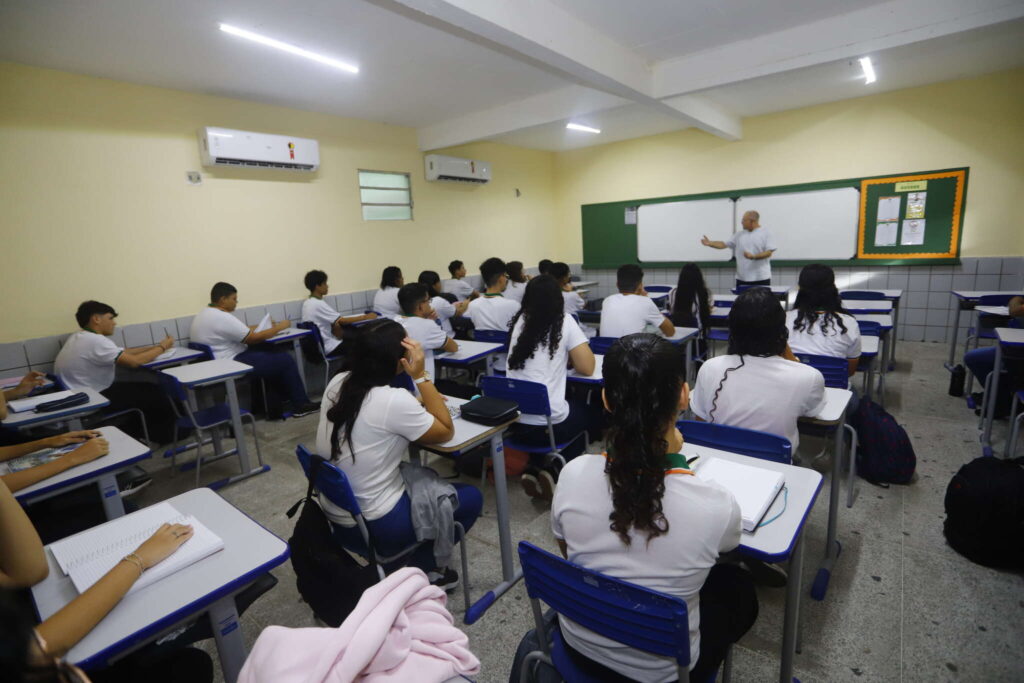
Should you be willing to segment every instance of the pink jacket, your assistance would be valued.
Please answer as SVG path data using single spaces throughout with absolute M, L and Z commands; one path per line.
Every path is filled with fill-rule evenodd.
M 419 683 L 442 682 L 461 674 L 473 675 L 480 671 L 480 662 L 469 650 L 467 636 L 453 624 L 453 618 L 446 608 L 446 595 L 440 588 L 430 585 L 425 574 L 417 568 L 403 568 L 365 591 L 355 609 L 338 628 L 290 628 L 270 625 L 260 634 L 239 675 L 238 683 L 341 683 L 357 679 L 369 682 L 415 681 Z

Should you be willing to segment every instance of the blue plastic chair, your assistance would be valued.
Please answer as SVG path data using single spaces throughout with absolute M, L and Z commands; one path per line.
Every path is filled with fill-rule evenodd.
M 678 420 L 677 425 L 686 443 L 711 448 L 718 449 L 784 464 L 792 464 L 792 445 L 788 439 L 774 434 L 727 425 L 714 423 L 688 420 Z
M 204 360 L 213 360 L 215 357 L 211 346 L 201 343 L 192 341 L 188 343 L 188 348 L 200 351 L 204 353 L 206 357 Z M 261 383 L 263 402 L 264 414 L 269 415 L 269 406 L 267 396 L 266 384 L 265 380 L 261 379 Z
M 1019 433 L 1022 420 L 1024 420 L 1024 412 L 1018 414 L 1019 406 L 1024 400 L 1024 390 L 1017 390 L 1013 396 L 1010 416 L 1010 420 L 1012 427 L 1005 454 L 1005 458 L 1014 458 L 1016 453 L 1016 444 Z
M 379 577 L 382 581 L 386 575 L 382 565 L 394 563 L 411 553 L 428 541 L 414 543 L 392 556 L 381 556 L 376 550 L 360 506 L 345 473 L 338 467 L 325 459 L 319 469 L 314 486 L 317 492 L 325 496 L 330 502 L 349 513 L 355 520 L 363 540 L 363 547 L 345 546 L 347 550 L 362 556 L 375 565 Z M 465 531 L 461 523 L 455 522 L 456 539 L 460 547 L 463 589 L 466 607 L 471 606 L 469 586 L 468 563 L 465 539 Z M 313 456 L 304 445 L 300 444 L 295 449 L 296 457 L 308 481 Z
M 481 379 L 482 395 L 516 402 L 521 413 L 544 416 L 547 421 L 547 431 L 549 438 L 549 446 L 535 446 L 522 443 L 507 437 L 503 441 L 505 446 L 526 452 L 551 455 L 565 464 L 565 460 L 560 452 L 582 435 L 585 444 L 589 443 L 588 435 L 585 430 L 563 442 L 556 442 L 551 415 L 551 411 L 547 386 L 541 383 L 504 377 L 486 376 Z
M 589 339 L 589 344 L 593 353 L 602 355 L 607 353 L 611 345 L 618 340 L 618 337 L 605 337 L 597 336 Z
M 296 327 L 311 331 L 311 337 L 324 365 L 324 388 L 325 392 L 331 376 L 331 364 L 343 360 L 340 356 L 327 353 L 320 330 L 314 322 L 308 321 L 297 323 Z
M 473 336 L 475 341 L 491 343 L 499 343 L 504 345 L 507 352 L 509 340 L 509 331 L 496 330 L 474 329 Z
M 540 604 L 541 600 L 555 612 L 592 631 L 626 646 L 676 660 L 680 682 L 689 680 L 690 649 L 688 611 L 684 600 L 590 570 L 549 553 L 523 540 L 518 547 L 525 586 L 531 602 L 541 650 L 529 653 L 523 660 L 520 681 L 531 681 L 535 662 L 543 662 L 555 668 L 564 679 L 572 683 L 600 683 L 577 668 L 567 652 L 557 624 L 549 634 Z M 724 679 L 728 681 L 732 648 L 726 655 Z
M 862 336 L 868 336 L 881 337 L 881 324 L 875 321 L 865 321 L 857 320 L 859 329 Z
M 840 292 L 840 298 L 844 300 L 876 301 L 887 299 L 883 292 L 870 290 L 845 290 Z
M 756 287 L 771 288 L 767 285 L 740 285 L 735 287 L 731 291 L 732 293 L 737 295 L 747 290 Z
M 849 380 L 848 371 L 849 363 L 846 358 L 842 358 L 827 356 L 794 352 L 795 356 L 803 363 L 813 367 L 821 372 L 825 380 L 826 387 L 845 389 L 849 388 Z
M 659 294 L 664 293 L 666 294 L 672 291 L 675 287 L 671 285 L 648 285 L 643 288 L 649 293 L 657 293 Z

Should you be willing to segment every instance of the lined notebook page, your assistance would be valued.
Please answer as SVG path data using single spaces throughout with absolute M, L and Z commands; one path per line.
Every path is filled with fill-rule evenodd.
M 132 552 L 164 523 L 193 525 L 194 535 L 166 559 L 145 571 L 128 592 L 135 592 L 224 548 L 224 541 L 193 517 L 182 514 L 169 503 L 163 502 L 51 544 L 50 549 L 62 571 L 69 576 L 79 593 L 84 592 L 109 571 L 126 555 Z
M 707 462 L 703 463 L 697 471 L 696 476 L 702 480 L 715 482 L 732 493 L 740 507 L 744 531 L 753 531 L 775 498 L 784 483 L 784 477 L 782 473 L 775 470 L 734 462 L 720 458 L 710 458 Z

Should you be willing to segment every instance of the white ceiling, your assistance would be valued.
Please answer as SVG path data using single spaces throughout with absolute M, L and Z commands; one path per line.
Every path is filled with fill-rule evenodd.
M 632 0 L 289 0 L 172 0 L 0 0 L 0 59 L 132 82 L 256 101 L 418 128 L 421 149 L 430 149 L 484 139 L 556 151 L 694 127 L 733 141 L 743 136 L 741 118 L 1024 65 L 1024 0 Z M 361 73 L 353 75 L 220 33 L 221 21 L 359 65 Z M 851 60 L 871 54 L 880 79 L 866 87 Z M 564 130 L 568 119 L 602 128 L 600 136 Z

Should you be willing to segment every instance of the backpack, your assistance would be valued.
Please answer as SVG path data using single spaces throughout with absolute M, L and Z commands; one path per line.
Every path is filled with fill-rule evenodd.
M 313 494 L 316 473 L 324 458 L 314 454 L 311 458 L 308 489 L 305 497 L 294 504 L 286 513 L 289 518 L 293 517 L 300 504 L 303 508 L 288 542 L 291 553 L 291 563 L 296 575 L 297 589 L 304 601 L 310 605 L 316 617 L 332 627 L 338 627 L 356 606 L 364 590 L 377 582 L 378 576 L 374 562 L 363 567 L 333 538 L 330 523 Z
M 946 490 L 944 533 L 948 543 L 954 550 L 968 559 L 984 566 L 1017 569 L 1024 569 L 1024 457 L 1004 460 L 992 457 L 979 457 L 963 466 L 952 478 Z
M 856 467 L 858 475 L 876 485 L 899 484 L 906 484 L 910 482 L 916 468 L 916 458 L 913 447 L 905 430 L 896 422 L 895 418 L 876 403 L 862 397 L 856 409 L 849 417 L 849 422 L 856 430 L 858 437 L 858 450 L 856 456 Z

